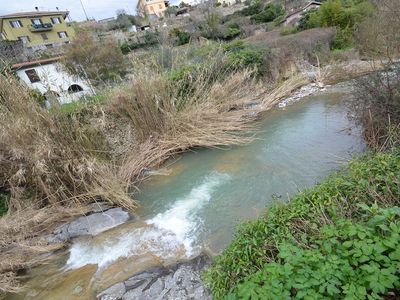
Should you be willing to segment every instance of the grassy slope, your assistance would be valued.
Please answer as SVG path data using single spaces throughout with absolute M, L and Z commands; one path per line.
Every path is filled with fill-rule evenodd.
M 354 159 L 341 171 L 333 174 L 320 184 L 296 195 L 287 204 L 277 203 L 270 208 L 262 217 L 254 221 L 243 224 L 238 231 L 234 240 L 231 244 L 221 255 L 217 257 L 212 267 L 204 275 L 205 280 L 211 288 L 215 299 L 220 299 L 233 290 L 229 297 L 234 299 L 239 298 L 264 299 L 273 298 L 274 292 L 269 289 L 267 280 L 271 280 L 271 274 L 275 276 L 274 284 L 282 288 L 280 296 L 284 298 L 284 290 L 287 297 L 295 296 L 299 289 L 291 287 L 286 284 L 290 279 L 296 279 L 299 272 L 305 274 L 307 269 L 332 269 L 332 265 L 323 267 L 314 261 L 307 260 L 307 257 L 319 257 L 323 262 L 328 258 L 328 254 L 315 245 L 327 238 L 323 233 L 329 225 L 337 226 L 346 220 L 356 223 L 365 219 L 365 213 L 359 204 L 371 205 L 377 203 L 379 207 L 391 207 L 398 206 L 400 201 L 400 158 L 398 150 L 389 153 L 368 154 L 364 157 Z M 300 269 L 285 275 L 282 266 L 295 264 L 290 259 L 293 255 L 285 256 L 288 247 L 303 260 L 300 265 Z M 333 287 L 339 290 L 339 298 L 343 297 L 345 280 L 349 280 L 340 270 L 337 275 L 341 280 Z M 395 278 L 391 277 L 399 289 L 399 274 L 395 272 Z M 349 232 L 342 232 L 343 228 L 334 228 L 344 236 Z M 307 253 L 303 251 L 313 249 L 319 253 Z M 329 294 L 322 294 L 322 298 L 329 298 Z M 388 286 L 382 293 L 391 290 Z M 366 282 L 368 293 L 372 293 Z M 343 258 L 339 254 L 335 252 L 336 257 Z M 355 261 L 354 269 L 358 268 Z M 365 241 L 360 241 L 362 247 Z M 313 288 L 308 286 L 308 292 Z M 312 268 L 314 263 L 318 264 Z M 355 279 L 350 276 L 350 280 Z

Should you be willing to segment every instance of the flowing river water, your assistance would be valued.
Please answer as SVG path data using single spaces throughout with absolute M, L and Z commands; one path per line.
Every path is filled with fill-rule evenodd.
M 149 267 L 171 264 L 195 255 L 205 248 L 216 254 L 231 242 L 236 224 L 243 220 L 256 218 L 275 199 L 285 201 L 296 191 L 314 185 L 351 157 L 355 153 L 363 151 L 364 147 L 359 130 L 348 120 L 344 103 L 349 93 L 338 89 L 309 97 L 282 110 L 276 110 L 266 113 L 260 125 L 260 133 L 255 141 L 248 145 L 226 149 L 198 149 L 184 154 L 174 161 L 167 162 L 163 170 L 167 175 L 154 176 L 140 187 L 140 193 L 136 196 L 141 206 L 138 212 L 140 219 L 128 222 L 93 237 L 82 237 L 75 239 L 69 248 L 50 257 L 48 263 L 27 272 L 28 291 L 18 296 L 14 296 L 9 299 L 93 299 L 97 293 L 111 285 Z

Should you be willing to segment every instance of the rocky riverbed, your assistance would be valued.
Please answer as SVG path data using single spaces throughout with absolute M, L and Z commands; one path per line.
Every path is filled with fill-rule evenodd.
M 190 260 L 167 266 L 162 266 L 152 267 L 136 274 L 132 274 L 128 279 L 113 285 L 98 294 L 96 298 L 100 300 L 115 300 L 119 299 L 128 300 L 138 299 L 142 300 L 165 299 L 183 300 L 190 299 L 211 299 L 210 292 L 202 285 L 201 278 L 201 272 L 211 263 L 211 258 L 203 253 Z M 93 208 L 92 212 L 85 216 L 80 217 L 68 223 L 63 224 L 47 237 L 48 242 L 54 243 L 74 241 L 85 236 L 91 236 L 94 238 L 97 234 L 111 229 L 129 221 L 137 219 L 126 211 L 121 208 L 109 208 L 104 203 Z M 85 288 L 78 285 L 80 290 Z
M 202 270 L 208 266 L 210 262 L 210 258 L 203 254 L 191 260 L 169 267 L 158 267 L 150 269 L 135 275 L 122 282 L 116 284 L 97 295 L 97 299 L 102 300 L 115 300 L 119 299 L 126 300 L 162 300 L 167 299 L 180 300 L 199 299 L 206 300 L 211 299 L 210 293 L 202 284 L 200 276 Z
M 278 103 L 278 108 L 283 108 L 289 105 L 299 101 L 305 97 L 309 96 L 319 91 L 323 91 L 327 88 L 326 87 L 320 84 L 316 83 L 312 83 L 302 87 L 296 91 L 290 96 Z

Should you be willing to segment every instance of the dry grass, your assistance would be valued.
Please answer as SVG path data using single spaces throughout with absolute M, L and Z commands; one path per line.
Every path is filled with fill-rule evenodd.
M 253 72 L 247 70 L 228 75 L 225 79 L 207 85 L 207 77 L 199 76 L 196 82 L 187 89 L 191 91 L 184 97 L 177 94 L 176 84 L 166 79 L 161 74 L 154 73 L 144 77 L 137 77 L 131 81 L 130 86 L 116 95 L 110 105 L 113 112 L 130 120 L 138 134 L 139 142 L 127 156 L 122 164 L 121 173 L 128 185 L 140 175 L 144 170 L 158 166 L 170 156 L 197 146 L 206 147 L 218 147 L 236 144 L 245 144 L 253 140 L 257 122 L 254 123 L 260 112 L 270 109 L 281 99 L 289 94 L 294 90 L 308 81 L 300 75 L 274 88 L 268 89 L 254 79 Z M 187 84 L 181 82 L 177 84 Z
M 99 155 L 97 139 L 100 137 L 89 130 L 74 117 L 40 108 L 26 89 L 19 84 L 13 77 L 0 75 L 0 187 L 11 192 L 8 204 L 10 216 L 0 218 L 0 291 L 16 291 L 16 271 L 32 264 L 38 252 L 49 249 L 43 243 L 37 241 L 37 237 L 70 214 L 71 210 L 82 214 L 84 205 L 101 200 L 133 210 L 135 206 L 134 201 L 126 194 L 122 180 L 119 176 L 116 168 Z
M 41 108 L 36 104 L 27 90 L 11 77 L 0 76 L 0 141 L 1 146 L 0 151 L 0 184 L 11 192 L 9 206 L 12 211 L 22 209 L 27 205 L 34 204 L 38 207 L 49 205 L 57 205 L 68 206 L 87 203 L 102 199 L 127 208 L 134 208 L 133 203 L 125 194 L 119 185 L 120 182 L 115 168 L 99 155 L 98 151 L 101 144 L 98 140 L 99 136 L 80 123 L 78 119 L 72 116 L 46 110 Z
M 62 244 L 49 244 L 42 237 L 51 230 L 56 223 L 67 220 L 73 216 L 80 215 L 87 212 L 88 207 L 80 206 L 68 208 L 57 206 L 49 206 L 39 210 L 34 207 L 27 207 L 12 214 L 9 214 L 0 218 L 0 226 L 1 230 L 0 239 L 0 299 L 3 293 L 10 292 L 20 292 L 23 288 L 19 282 L 19 278 L 16 273 L 17 270 L 25 269 L 33 266 L 42 261 L 44 257 L 40 257 L 40 255 L 61 248 Z

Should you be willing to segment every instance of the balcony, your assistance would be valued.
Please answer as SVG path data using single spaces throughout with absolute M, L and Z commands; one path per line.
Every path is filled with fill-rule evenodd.
M 32 24 L 29 28 L 31 32 L 36 32 L 47 31 L 52 30 L 53 26 L 51 23 L 44 23 L 42 24 Z

